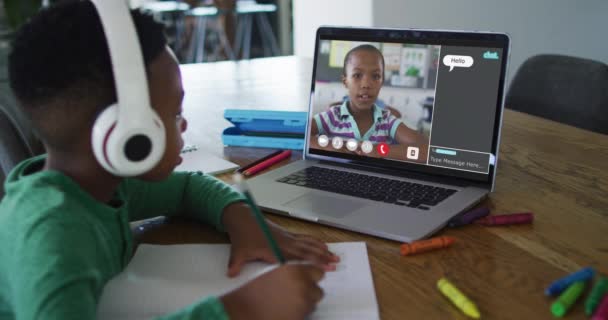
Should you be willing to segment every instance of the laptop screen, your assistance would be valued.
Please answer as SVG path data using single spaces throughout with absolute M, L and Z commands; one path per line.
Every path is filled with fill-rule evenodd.
M 467 178 L 477 181 L 492 182 L 497 153 L 508 45 L 508 38 L 501 34 L 411 30 L 389 30 L 338 28 L 320 28 L 317 37 L 308 131 L 308 155 L 315 157 Z

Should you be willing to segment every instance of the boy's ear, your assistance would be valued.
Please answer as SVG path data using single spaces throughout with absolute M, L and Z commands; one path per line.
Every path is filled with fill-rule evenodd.
M 346 81 L 347 79 L 345 75 L 343 74 L 341 78 L 342 80 L 343 85 L 346 87 L 347 87 Z

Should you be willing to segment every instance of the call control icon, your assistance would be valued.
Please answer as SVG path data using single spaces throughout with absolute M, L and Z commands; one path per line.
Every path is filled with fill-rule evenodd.
M 378 153 L 382 156 L 387 156 L 390 150 L 388 144 L 384 143 L 380 143 L 379 145 L 378 143 L 377 149 Z
M 418 159 L 419 155 L 419 148 L 417 147 L 411 147 L 411 146 L 407 148 L 406 155 L 407 159 L 416 160 Z
M 342 138 L 340 137 L 336 137 L 332 138 L 332 147 L 336 149 L 341 149 L 344 143 Z
M 358 146 L 358 143 L 356 139 L 355 139 L 352 138 L 347 140 L 346 147 L 349 151 L 356 151 Z
M 325 135 L 320 135 L 318 138 L 318 142 L 319 146 L 324 147 L 326 147 L 329 143 L 329 138 Z
M 361 148 L 362 151 L 367 154 L 371 153 L 373 150 L 373 146 L 372 142 L 366 140 L 362 143 Z

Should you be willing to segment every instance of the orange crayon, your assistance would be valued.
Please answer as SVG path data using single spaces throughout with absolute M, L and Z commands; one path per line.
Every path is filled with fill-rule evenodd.
M 401 254 L 405 256 L 434 250 L 447 247 L 454 243 L 455 238 L 447 236 L 441 236 L 424 240 L 416 241 L 409 243 L 405 243 L 401 245 Z

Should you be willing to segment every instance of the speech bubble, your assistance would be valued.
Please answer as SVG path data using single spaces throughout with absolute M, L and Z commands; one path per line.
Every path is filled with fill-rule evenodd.
M 443 60 L 444 65 L 450 67 L 449 71 L 451 72 L 454 68 L 455 67 L 463 67 L 467 68 L 472 66 L 474 61 L 472 57 L 471 56 L 451 55 L 446 55 Z

